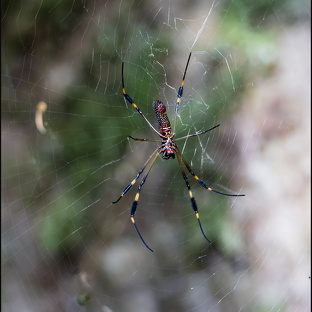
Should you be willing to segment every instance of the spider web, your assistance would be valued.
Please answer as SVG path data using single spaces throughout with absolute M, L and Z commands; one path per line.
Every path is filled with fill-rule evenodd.
M 302 311 L 310 311 L 310 242 L 310 156 L 310 4 L 306 1 L 270 1 L 252 4 L 244 1 L 89 1 L 10 1 L 1 2 L 2 20 L 2 305 L 4 311 Z M 144 238 L 155 251 L 151 253 L 144 247 L 129 219 L 129 212 L 139 182 L 116 204 L 111 204 L 133 179 L 158 143 L 131 141 L 128 136 L 159 139 L 146 122 L 123 97 L 121 91 L 121 61 L 125 64 L 125 88 L 151 123 L 157 127 L 151 101 L 158 99 L 167 104 L 169 117 L 173 123 L 177 93 L 190 50 L 192 52 L 175 131 L 177 138 L 219 125 L 218 129 L 177 143 L 196 174 L 214 188 L 222 192 L 247 195 L 239 198 L 222 196 L 205 190 L 189 174 L 189 180 L 197 202 L 204 231 L 213 244 L 208 244 L 201 235 L 177 161 L 158 159 L 142 189 L 135 220 Z

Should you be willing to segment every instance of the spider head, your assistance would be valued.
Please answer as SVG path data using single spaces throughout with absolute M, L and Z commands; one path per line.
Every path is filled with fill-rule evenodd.
M 165 159 L 170 159 L 170 158 L 174 159 L 177 151 L 177 146 L 173 139 L 174 134 L 169 136 L 168 136 L 165 138 L 164 138 L 162 143 L 160 147 L 160 151 L 162 154 L 162 158 Z
M 175 159 L 175 153 L 169 153 L 165 152 L 162 156 L 162 158 L 168 160 L 166 159 L 171 159 L 169 158 Z

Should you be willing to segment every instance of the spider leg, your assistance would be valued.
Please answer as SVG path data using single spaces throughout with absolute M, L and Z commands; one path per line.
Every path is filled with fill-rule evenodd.
M 186 74 L 189 63 L 191 56 L 192 53 L 190 52 L 187 62 L 184 72 L 181 84 L 178 90 L 176 103 L 175 108 L 175 116 L 174 120 L 173 133 L 175 133 L 176 123 L 179 107 L 180 102 L 183 94 L 184 84 Z
M 142 168 L 139 171 L 136 176 L 125 188 L 122 192 L 120 196 L 117 200 L 112 202 L 114 204 L 118 202 L 132 187 L 136 182 L 145 169 L 147 165 L 154 156 L 155 158 L 155 154 L 158 155 L 158 147 L 150 156 L 144 164 Z
M 198 221 L 199 226 L 203 236 L 210 244 L 211 242 L 207 237 L 205 234 L 200 221 L 198 209 L 197 204 L 192 192 L 188 179 L 182 165 L 182 163 L 181 154 L 178 149 L 177 156 L 178 162 L 183 178 L 188 189 L 188 192 L 193 210 Z
M 134 101 L 126 92 L 124 84 L 124 62 L 122 62 L 122 92 L 124 97 L 137 111 L 146 121 L 149 125 L 157 134 L 161 136 L 161 135 L 153 126 L 145 116 L 138 106 L 136 105 Z
M 212 130 L 220 126 L 220 124 L 217 125 L 207 130 L 197 132 L 193 134 L 188 135 L 181 137 L 180 137 L 174 140 L 176 141 L 189 138 L 190 137 L 192 137 L 207 133 L 207 132 Z
M 140 193 L 145 182 L 156 160 L 159 153 L 160 152 L 156 153 L 158 149 L 151 155 L 150 160 L 152 156 L 154 157 L 152 160 L 151 164 L 147 172 L 143 177 L 138 187 L 137 194 L 136 192 L 135 198 L 130 211 L 130 219 L 134 226 L 141 240 L 146 247 L 152 252 L 154 251 L 147 245 L 147 244 L 143 238 L 135 222 L 134 215 L 135 215 L 138 204 Z
M 161 140 L 153 140 L 142 138 L 144 139 L 140 138 L 135 138 L 131 136 L 127 136 L 133 140 L 137 141 L 150 142 L 161 142 Z
M 231 194 L 218 191 L 215 190 L 210 187 L 194 173 L 187 161 L 186 161 L 184 157 L 180 151 L 181 150 L 177 150 L 177 156 L 178 154 L 181 158 L 184 164 L 188 170 L 189 172 L 201 186 L 210 191 L 223 195 L 228 196 L 237 197 L 246 196 L 243 194 Z

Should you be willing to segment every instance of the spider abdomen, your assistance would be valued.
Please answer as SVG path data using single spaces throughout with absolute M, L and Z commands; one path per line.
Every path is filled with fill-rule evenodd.
M 171 125 L 168 117 L 166 111 L 166 106 L 161 101 L 157 100 L 153 102 L 153 106 L 156 116 L 157 121 L 158 121 L 160 135 L 161 134 L 165 136 L 168 135 L 171 135 Z

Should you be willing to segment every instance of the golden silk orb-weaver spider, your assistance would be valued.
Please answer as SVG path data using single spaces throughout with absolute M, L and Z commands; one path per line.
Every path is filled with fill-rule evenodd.
M 183 164 L 188 171 L 201 186 L 208 190 L 222 195 L 235 197 L 246 196 L 242 194 L 228 194 L 213 189 L 209 186 L 195 174 L 181 152 L 176 143 L 176 141 L 204 134 L 220 126 L 219 124 L 207 130 L 201 131 L 175 139 L 175 131 L 176 123 L 179 107 L 183 92 L 185 77 L 191 56 L 190 52 L 185 68 L 181 84 L 178 90 L 175 108 L 175 114 L 173 128 L 173 132 L 172 130 L 170 122 L 166 112 L 166 106 L 160 101 L 156 99 L 153 103 L 153 107 L 158 123 L 158 130 L 155 129 L 131 97 L 126 93 L 124 81 L 124 62 L 122 62 L 122 92 L 124 97 L 137 111 L 145 120 L 152 129 L 160 136 L 161 140 L 154 140 L 128 137 L 136 141 L 151 142 L 160 142 L 160 144 L 149 157 L 135 177 L 125 188 L 118 199 L 112 203 L 115 204 L 128 192 L 137 181 L 148 165 L 149 166 L 138 187 L 136 195 L 130 211 L 130 218 L 140 238 L 145 246 L 151 251 L 154 252 L 147 244 L 143 238 L 135 222 L 134 216 L 136 212 L 141 191 L 144 184 L 158 156 L 162 156 L 163 159 L 168 159 L 177 157 L 178 162 L 181 173 L 187 187 L 192 208 L 198 221 L 201 233 L 208 242 L 211 243 L 205 234 L 200 219 L 197 204 L 192 192 L 187 176 L 183 167 Z

